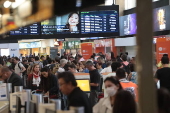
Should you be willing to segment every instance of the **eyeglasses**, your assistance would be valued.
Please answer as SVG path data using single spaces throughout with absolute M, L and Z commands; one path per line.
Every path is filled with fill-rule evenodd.
M 58 85 L 60 86 L 58 87 L 61 87 L 65 84 L 67 83 L 62 83 Z

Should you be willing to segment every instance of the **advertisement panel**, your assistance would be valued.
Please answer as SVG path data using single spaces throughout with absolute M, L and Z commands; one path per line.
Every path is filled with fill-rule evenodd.
M 82 43 L 81 46 L 81 51 L 82 55 L 85 60 L 89 59 L 93 53 L 92 49 L 93 51 L 93 44 L 91 43 Z
M 154 22 L 154 31 L 157 31 L 170 30 L 170 21 L 169 23 L 170 19 L 170 15 L 169 10 L 170 12 L 170 6 L 166 6 L 162 7 L 154 9 L 154 16 L 153 14 L 154 18 L 153 16 Z
M 170 55 L 170 50 L 169 52 L 170 48 L 170 45 L 169 47 L 170 43 L 170 37 L 166 37 L 168 38 L 157 38 L 156 50 L 157 62 L 161 61 L 161 59 L 163 55 L 163 54 L 167 54 Z

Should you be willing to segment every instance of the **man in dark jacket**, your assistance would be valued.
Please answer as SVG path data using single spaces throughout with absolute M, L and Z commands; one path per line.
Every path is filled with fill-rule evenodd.
M 77 83 L 74 76 L 71 72 L 62 72 L 64 73 L 59 73 L 58 76 L 59 83 L 60 89 L 62 93 L 68 96 L 68 106 L 71 107 L 69 106 L 78 107 L 84 107 L 84 111 L 85 109 L 84 113 L 92 113 L 92 109 L 90 103 L 86 94 L 78 87 L 77 88 Z
M 12 92 L 14 92 L 14 86 L 23 86 L 23 83 L 21 77 L 13 72 L 7 67 L 3 67 L 1 70 L 1 75 L 0 75 L 3 80 L 7 83 L 12 83 Z

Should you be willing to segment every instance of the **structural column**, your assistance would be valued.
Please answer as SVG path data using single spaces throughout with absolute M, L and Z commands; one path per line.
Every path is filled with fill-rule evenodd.
M 137 9 L 136 7 L 137 13 L 137 27 L 138 25 L 137 34 L 137 68 L 139 79 L 139 113 L 157 113 L 156 106 L 156 90 L 153 77 L 153 26 L 153 22 L 152 17 L 153 19 L 152 4 L 152 0 L 137 0 Z

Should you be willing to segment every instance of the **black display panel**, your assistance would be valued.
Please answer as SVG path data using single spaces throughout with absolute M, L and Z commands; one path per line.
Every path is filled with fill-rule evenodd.
M 57 16 L 49 20 L 48 20 L 41 22 L 41 28 L 42 34 L 48 35 L 51 34 L 79 34 L 80 29 L 79 28 L 79 22 L 80 24 L 79 19 L 80 21 L 79 16 L 79 14 L 77 12 L 73 12 L 62 16 Z
M 119 32 L 119 15 L 117 10 L 106 10 L 101 11 L 93 11 L 81 12 L 81 32 L 82 34 L 97 33 L 110 33 Z
M 40 28 L 40 24 L 39 23 L 35 23 L 29 26 L 24 27 L 20 27 L 20 28 L 16 30 L 10 31 L 10 35 L 40 35 L 40 30 L 41 32 Z

